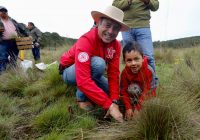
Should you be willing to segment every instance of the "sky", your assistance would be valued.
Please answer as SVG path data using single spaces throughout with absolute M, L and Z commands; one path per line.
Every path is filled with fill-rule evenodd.
M 75 38 L 79 38 L 83 34 L 90 30 L 93 24 L 93 20 L 90 14 L 92 10 L 103 10 L 106 6 L 111 5 L 113 0 L 0 0 L 0 6 L 5 6 L 8 10 L 8 14 L 18 22 L 27 24 L 30 21 L 34 23 L 42 32 L 56 32 L 60 35 L 66 37 Z M 160 4 L 159 9 L 155 12 L 151 12 L 151 18 L 150 22 L 152 34 L 153 41 L 162 41 L 181 38 L 185 37 L 196 36 L 200 36 L 200 12 L 199 8 L 200 4 L 200 0 L 159 0 Z M 116 39 L 121 40 L 121 32 Z

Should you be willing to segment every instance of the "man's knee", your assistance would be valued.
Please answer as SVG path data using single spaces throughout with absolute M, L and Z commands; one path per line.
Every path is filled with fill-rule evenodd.
M 103 58 L 95 56 L 96 57 L 92 57 L 91 63 L 92 75 L 95 76 L 99 76 L 104 74 L 106 66 L 105 60 Z
M 94 56 L 96 57 L 92 57 L 91 63 L 92 69 L 97 69 L 103 71 L 105 70 L 106 64 L 104 59 L 100 57 Z
M 76 85 L 75 69 L 75 66 L 73 65 L 69 67 L 64 70 L 63 73 L 62 78 L 65 83 L 72 85 Z

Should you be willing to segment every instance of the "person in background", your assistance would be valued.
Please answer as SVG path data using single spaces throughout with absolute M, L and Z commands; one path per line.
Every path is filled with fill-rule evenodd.
M 33 22 L 28 22 L 28 24 L 27 28 L 28 28 L 30 33 L 29 33 L 33 40 L 33 44 L 32 53 L 34 57 L 35 62 L 36 61 L 40 61 L 40 43 L 42 35 L 42 32 L 35 26 Z
M 119 77 L 120 73 L 119 68 L 120 60 L 121 44 L 115 39 L 120 31 L 126 31 L 129 27 L 122 22 L 124 14 L 123 11 L 113 6 L 108 6 L 103 12 L 97 11 L 92 11 L 91 14 L 93 18 L 97 25 L 97 27 L 92 29 L 88 32 L 81 36 L 77 41 L 67 52 L 63 53 L 60 59 L 60 64 L 59 69 L 63 79 L 67 84 L 77 85 L 76 97 L 79 104 L 80 108 L 87 110 L 91 110 L 93 103 L 104 108 L 107 111 L 106 116 L 110 115 L 119 122 L 123 122 L 123 117 L 120 111 L 118 106 L 119 94 Z M 107 66 L 107 75 L 108 79 L 104 77 L 104 73 Z
M 149 65 L 148 64 L 148 59 L 145 55 L 144 57 L 142 50 L 138 43 L 134 42 L 128 42 L 124 47 L 122 52 L 123 56 L 123 60 L 125 64 L 126 65 L 121 74 L 121 90 L 122 100 L 124 104 L 125 108 L 125 118 L 128 120 L 132 119 L 134 115 L 134 111 L 138 112 L 141 108 L 142 103 L 145 98 L 151 96 L 156 96 L 156 92 L 155 81 L 155 74 L 153 68 Z
M 15 38 L 20 36 L 28 36 L 28 32 L 27 32 L 25 27 L 20 24 L 10 17 L 8 15 L 8 11 L 5 7 L 1 6 L 0 7 L 0 73 L 1 73 L 6 70 L 7 64 L 10 63 L 12 67 L 13 65 L 15 68 L 17 59 L 19 52 L 19 51 L 16 44 Z M 10 61 L 9 59 L 10 56 Z
M 150 11 L 157 11 L 159 7 L 159 1 L 157 0 L 114 0 L 112 5 L 117 7 L 124 11 L 125 16 L 123 21 L 131 28 L 128 31 L 122 32 L 123 46 L 128 42 L 135 41 L 139 43 L 145 56 L 147 56 L 149 65 L 153 68 L 154 71 L 156 71 L 155 66 L 154 52 L 152 38 L 150 27 L 150 17 L 151 19 Z M 158 79 L 156 75 L 156 82 L 157 80 L 156 84 L 158 84 Z

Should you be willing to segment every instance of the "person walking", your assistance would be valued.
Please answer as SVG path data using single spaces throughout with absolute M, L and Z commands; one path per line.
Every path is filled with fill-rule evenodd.
M 36 61 L 40 61 L 40 43 L 42 35 L 42 32 L 35 26 L 33 22 L 28 22 L 28 24 L 27 28 L 29 29 L 30 33 L 29 33 L 33 40 L 33 44 L 32 53 L 34 57 L 35 62 Z

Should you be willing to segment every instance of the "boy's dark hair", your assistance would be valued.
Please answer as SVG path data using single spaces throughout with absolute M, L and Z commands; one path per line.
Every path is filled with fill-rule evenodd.
M 124 47 L 122 51 L 123 57 L 124 62 L 125 60 L 125 55 L 127 51 L 128 53 L 132 51 L 136 51 L 140 53 L 142 56 L 143 58 L 143 53 L 141 48 L 139 44 L 137 42 L 133 41 L 134 42 L 128 42 Z

